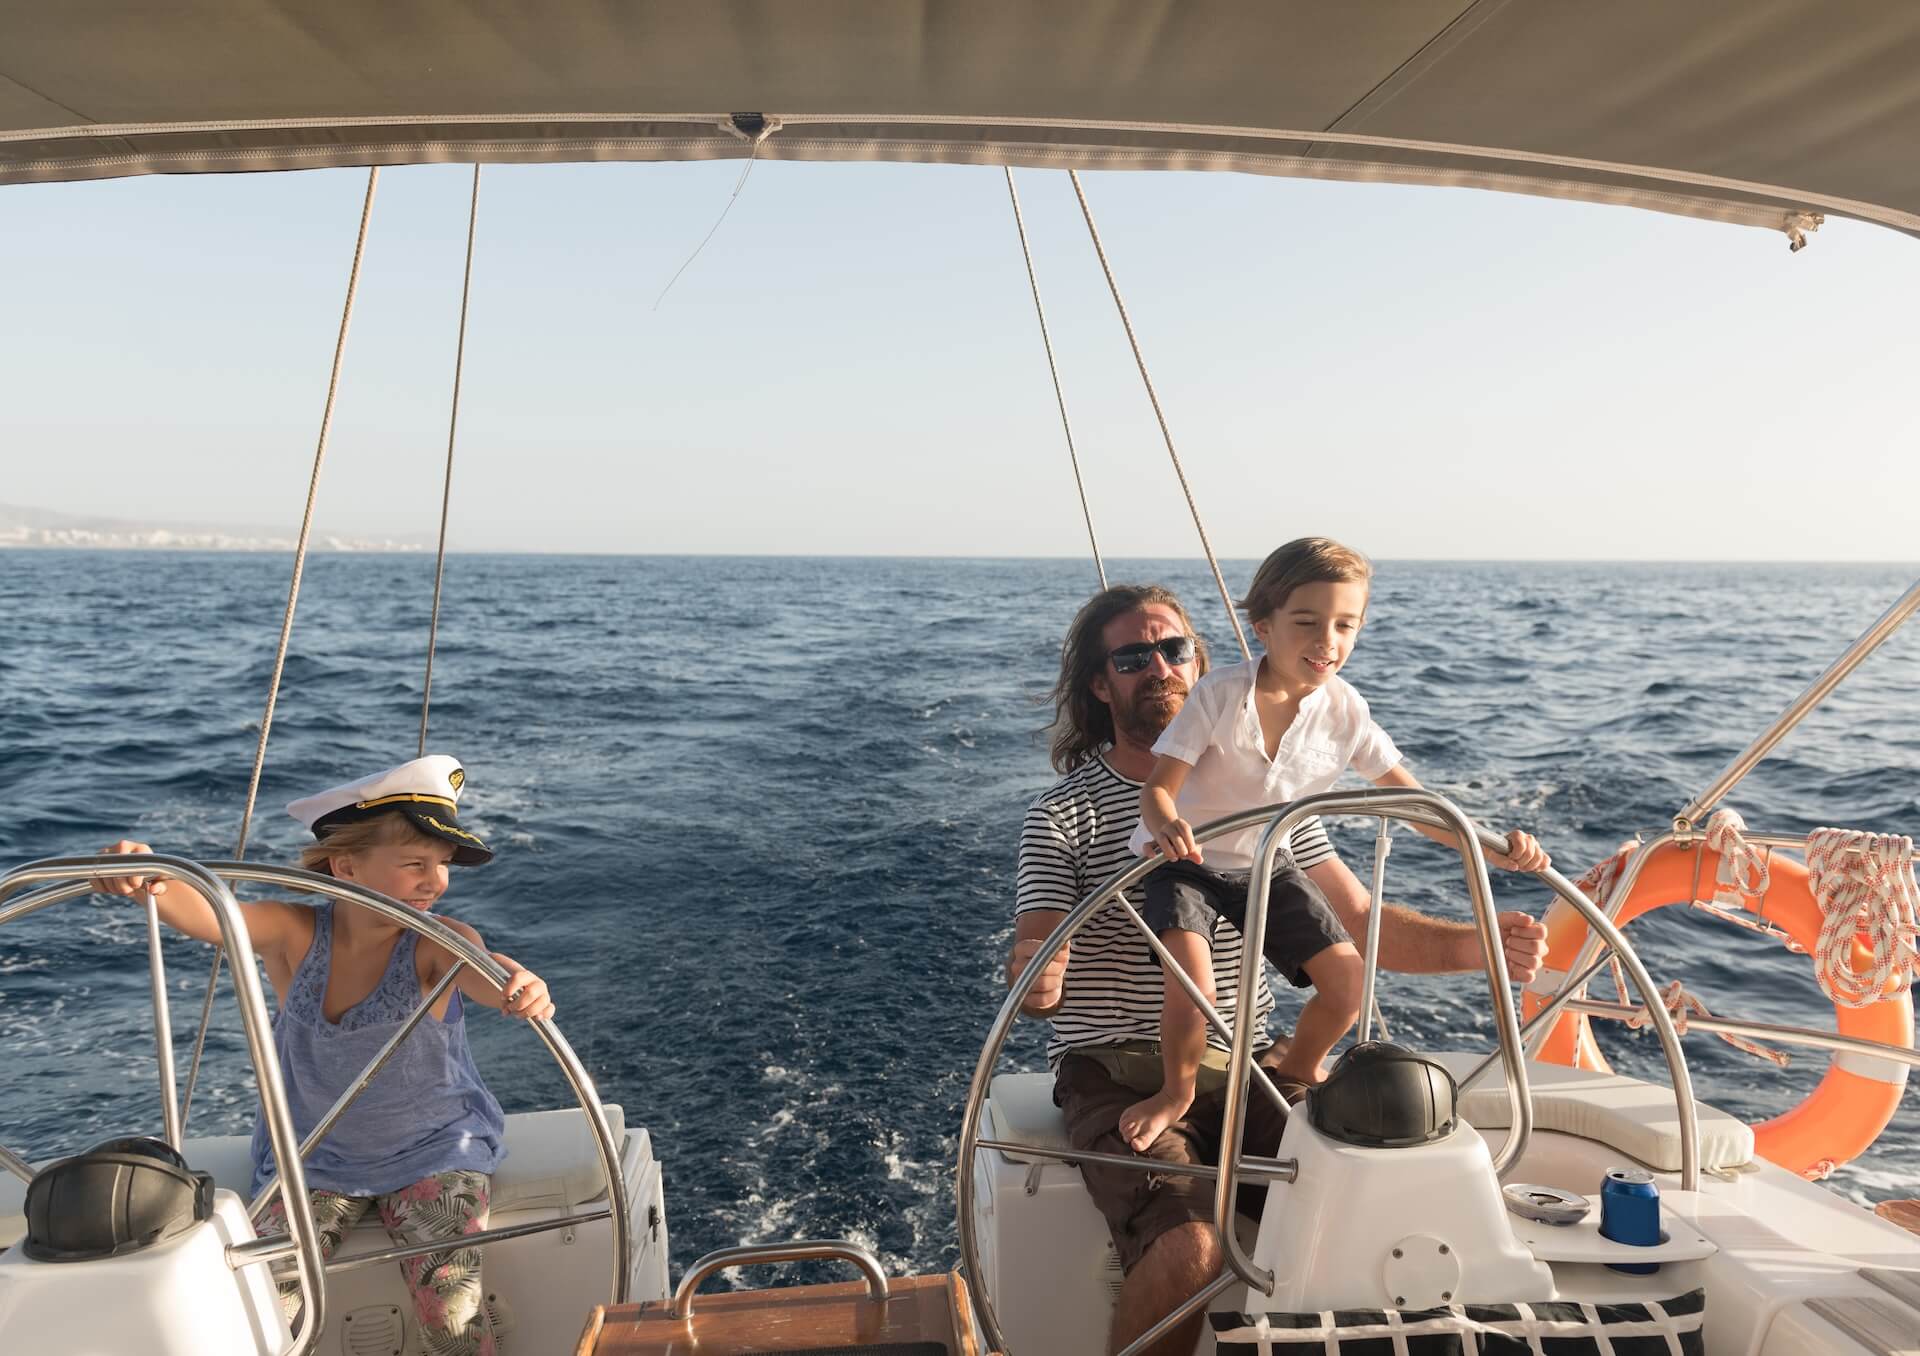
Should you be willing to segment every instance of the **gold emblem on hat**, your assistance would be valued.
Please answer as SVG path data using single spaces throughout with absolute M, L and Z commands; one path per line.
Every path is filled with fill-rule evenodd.
M 418 817 L 442 832 L 479 845 L 481 841 L 478 837 L 459 828 L 445 823 L 431 815 L 423 813 Z
M 448 782 L 451 789 L 457 792 L 461 787 L 464 781 L 464 769 L 456 767 L 448 776 Z

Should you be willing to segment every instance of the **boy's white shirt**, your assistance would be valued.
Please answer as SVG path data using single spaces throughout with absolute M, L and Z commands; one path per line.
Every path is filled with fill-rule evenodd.
M 1183 706 L 1152 747 L 1155 756 L 1172 756 L 1192 766 L 1175 801 L 1180 816 L 1196 827 L 1214 819 L 1263 805 L 1282 803 L 1332 788 L 1348 766 L 1372 782 L 1400 763 L 1402 756 L 1387 733 L 1371 718 L 1367 702 L 1338 674 L 1302 699 L 1294 721 L 1283 736 L 1273 759 L 1268 760 L 1253 693 L 1260 659 L 1212 671 L 1195 684 Z M 1202 844 L 1205 865 L 1217 871 L 1249 871 L 1261 828 L 1257 826 Z M 1142 856 L 1153 840 L 1142 823 L 1135 828 L 1128 847 Z

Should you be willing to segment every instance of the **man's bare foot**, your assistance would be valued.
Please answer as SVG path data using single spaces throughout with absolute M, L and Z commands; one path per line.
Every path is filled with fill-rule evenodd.
M 1186 1113 L 1192 1102 L 1192 1095 L 1180 1096 L 1164 1090 L 1127 1108 L 1119 1118 L 1118 1129 L 1121 1135 L 1136 1152 L 1145 1152 L 1164 1131 Z

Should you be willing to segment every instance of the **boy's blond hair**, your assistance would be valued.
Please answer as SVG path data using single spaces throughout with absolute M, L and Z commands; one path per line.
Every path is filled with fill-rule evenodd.
M 301 848 L 299 864 L 303 869 L 332 875 L 331 860 L 337 856 L 350 855 L 376 847 L 418 843 L 428 845 L 440 845 L 445 841 L 420 832 L 403 812 L 394 811 L 331 827 L 320 840 Z
M 1327 538 L 1309 537 L 1292 540 L 1273 551 L 1260 565 L 1244 598 L 1236 604 L 1254 622 L 1277 612 L 1296 588 L 1306 584 L 1322 582 L 1359 582 L 1370 585 L 1372 570 L 1369 560 L 1360 552 Z

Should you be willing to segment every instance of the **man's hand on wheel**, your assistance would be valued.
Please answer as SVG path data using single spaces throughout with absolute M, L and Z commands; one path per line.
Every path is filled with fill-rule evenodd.
M 1523 911 L 1500 912 L 1497 919 L 1510 980 L 1521 983 L 1531 982 L 1543 965 L 1548 953 L 1547 931 L 1543 923 Z
M 1064 975 L 1068 965 L 1071 943 L 1066 943 L 1050 960 L 1037 976 L 1023 1007 L 1037 1011 L 1050 1010 L 1058 1005 L 1062 994 Z M 1008 967 L 1008 981 L 1010 985 L 1018 980 L 1043 944 L 1043 938 L 1016 941 Z

